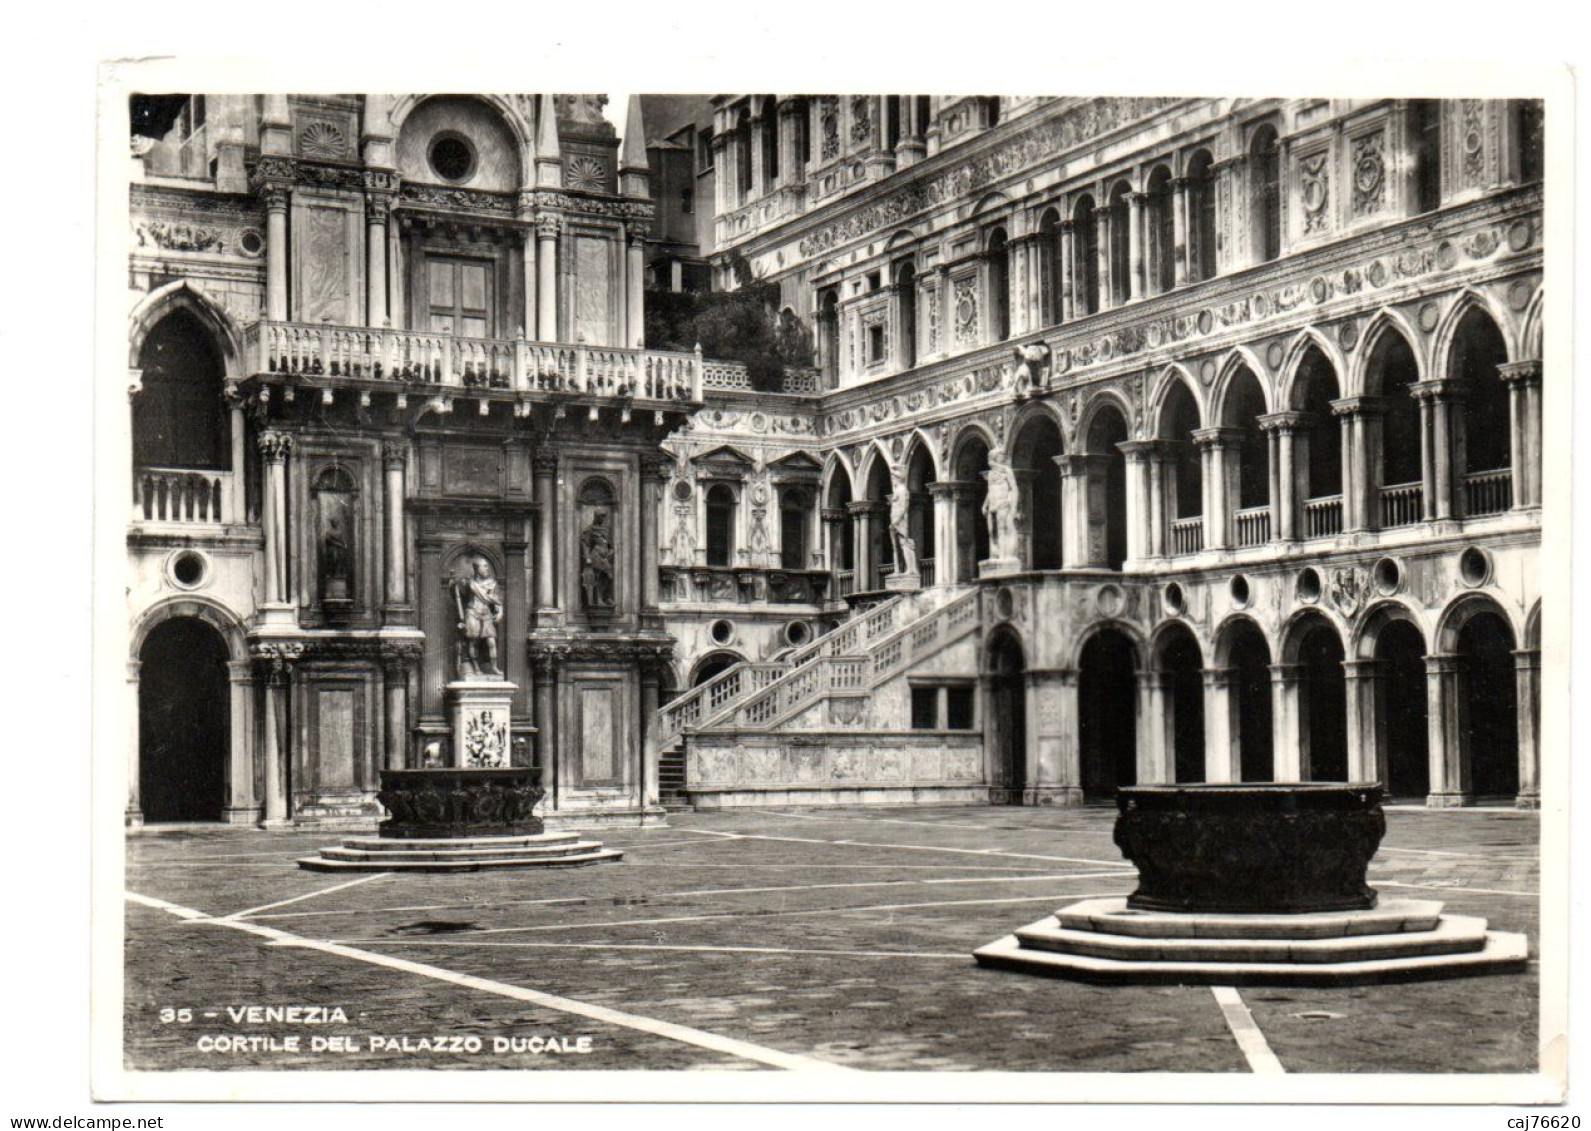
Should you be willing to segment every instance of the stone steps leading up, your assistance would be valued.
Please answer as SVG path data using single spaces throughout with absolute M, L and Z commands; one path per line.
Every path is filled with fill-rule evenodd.
M 1347 985 L 1521 971 L 1529 959 L 1524 935 L 1488 930 L 1485 919 L 1441 914 L 1441 904 L 1430 901 L 1392 901 L 1370 910 L 1304 915 L 1218 915 L 1131 911 L 1120 898 L 1081 901 L 973 952 L 980 966 L 1100 983 L 1251 985 Z
M 319 856 L 298 859 L 299 867 L 316 872 L 389 872 L 452 873 L 535 867 L 573 867 L 619 860 L 623 851 L 605 848 L 598 842 L 582 840 L 577 832 L 563 832 L 528 836 L 403 839 L 374 837 L 347 837 L 339 845 L 321 849 Z

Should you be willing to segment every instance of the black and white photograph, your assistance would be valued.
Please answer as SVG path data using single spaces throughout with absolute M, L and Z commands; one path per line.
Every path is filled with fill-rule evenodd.
M 94 1097 L 101 1100 L 1276 1100 L 1363 1101 L 1563 1103 L 1567 1014 L 1569 197 L 1553 198 L 1570 142 L 1562 72 L 1450 68 L 1423 89 L 1391 72 L 1255 91 L 1214 74 L 1124 90 L 1098 72 L 1029 72 L 1003 93 L 970 93 L 945 69 L 896 94 L 831 67 L 745 93 L 648 91 L 617 67 L 589 73 L 605 93 L 496 93 L 389 61 L 377 86 L 254 63 L 219 69 L 179 58 L 103 65 L 99 103 L 100 358 L 96 394 Z

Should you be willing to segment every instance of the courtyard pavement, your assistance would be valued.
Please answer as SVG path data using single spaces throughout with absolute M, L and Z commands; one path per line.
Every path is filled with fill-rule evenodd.
M 1533 961 L 1524 973 L 1390 986 L 1241 990 L 1235 1010 L 1207 986 L 1101 987 L 977 968 L 969 952 L 1080 897 L 1129 892 L 1135 875 L 1111 842 L 1114 809 L 964 808 L 675 813 L 666 828 L 600 830 L 590 835 L 626 852 L 622 864 L 488 874 L 337 876 L 300 871 L 294 862 L 343 834 L 210 828 L 147 832 L 128 837 L 125 1058 L 128 1069 L 782 1069 L 1251 1072 L 1526 1072 L 1536 1070 L 1538 818 L 1507 810 L 1392 810 L 1371 881 L 1389 897 L 1442 899 L 1450 909 L 1529 936 Z M 326 1006 L 329 1024 L 308 1015 L 229 1017 L 228 1006 Z M 1264 1041 L 1239 1047 L 1245 1008 Z

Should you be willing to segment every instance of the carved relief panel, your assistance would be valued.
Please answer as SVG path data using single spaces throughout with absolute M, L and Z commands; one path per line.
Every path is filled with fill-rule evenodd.
M 359 312 L 363 291 L 361 236 L 364 215 L 362 198 L 327 197 L 295 189 L 292 208 L 293 317 L 297 321 L 315 324 L 361 325 Z

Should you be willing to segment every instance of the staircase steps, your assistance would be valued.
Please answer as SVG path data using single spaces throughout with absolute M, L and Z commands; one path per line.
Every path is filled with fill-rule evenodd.
M 411 872 L 434 873 L 470 872 L 531 867 L 573 867 L 622 859 L 620 850 L 606 849 L 598 842 L 582 840 L 578 833 L 562 832 L 531 836 L 522 836 L 408 839 L 361 836 L 344 838 L 339 845 L 320 849 L 320 855 L 298 859 L 299 867 L 316 872 Z

